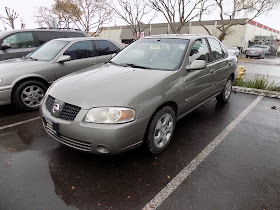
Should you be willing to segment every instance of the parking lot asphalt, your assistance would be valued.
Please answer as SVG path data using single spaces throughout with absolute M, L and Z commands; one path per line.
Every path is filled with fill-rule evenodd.
M 54 140 L 46 134 L 38 117 L 38 112 L 26 113 L 20 113 L 11 106 L 1 107 L 0 128 L 0 209 L 36 209 L 40 208 L 53 209 L 142 209 L 163 189 L 215 139 L 230 125 L 258 98 L 257 96 L 238 93 L 233 93 L 229 103 L 222 105 L 217 103 L 214 98 L 194 111 L 178 122 L 173 140 L 166 150 L 158 155 L 152 155 L 141 148 L 122 154 L 114 156 L 98 156 L 77 151 L 67 148 Z M 279 148 L 280 137 L 279 121 L 280 100 L 264 97 L 242 118 L 213 150 L 186 178 L 176 189 L 160 203 L 158 209 L 189 209 L 193 208 L 206 209 L 280 209 L 280 175 Z M 278 109 L 271 109 L 274 105 Z
M 248 78 L 254 78 L 255 74 L 262 75 L 267 78 L 272 82 L 273 80 L 276 84 L 280 85 L 280 73 L 279 69 L 280 63 L 280 58 L 268 57 L 265 59 L 251 58 L 245 59 L 247 58 L 239 58 L 238 63 L 239 66 L 243 66 L 246 71 L 245 73 L 245 77 Z

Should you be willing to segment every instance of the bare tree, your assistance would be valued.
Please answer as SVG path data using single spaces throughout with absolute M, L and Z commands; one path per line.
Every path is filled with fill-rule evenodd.
M 55 0 L 55 2 L 52 6 L 52 13 L 56 15 L 57 17 L 59 27 L 70 28 L 71 23 L 73 26 L 80 17 L 81 15 L 81 11 L 79 7 L 74 0 Z
M 80 15 L 76 17 L 75 25 L 81 29 L 88 32 L 92 30 L 94 30 L 94 32 L 90 35 L 95 36 L 96 36 L 100 34 L 102 30 L 102 25 L 110 20 L 112 11 L 108 5 L 110 5 L 109 4 L 108 0 L 75 0 L 74 2 L 78 7 L 80 11 Z
M 213 2 L 216 8 L 219 12 L 219 23 L 217 27 L 219 32 L 218 39 L 222 42 L 226 36 L 232 33 L 232 26 L 239 25 L 244 25 L 262 14 L 270 11 L 274 8 L 279 4 L 279 0 L 214 0 Z M 210 30 L 203 24 L 202 19 L 203 15 L 203 11 L 206 7 L 205 4 L 201 4 L 201 11 L 199 17 L 200 25 L 207 31 L 210 36 L 211 34 Z M 248 19 L 243 23 L 238 22 L 233 20 L 237 17 L 246 17 L 247 15 Z
M 203 0 L 148 0 L 150 7 L 156 11 L 162 13 L 167 21 L 169 25 L 169 27 L 172 33 L 176 34 L 180 32 L 183 26 L 190 21 L 199 16 L 200 12 L 200 9 L 198 8 Z
M 11 8 L 5 7 L 6 17 L 1 15 L 0 14 L 0 18 L 3 22 L 4 23 L 8 25 L 13 29 L 15 29 L 14 23 L 16 19 L 17 19 L 19 15 L 13 10 L 9 9 Z
M 44 26 L 51 27 L 50 19 L 51 21 L 51 19 L 55 19 L 58 17 L 52 13 L 52 9 L 42 6 L 38 8 L 36 8 L 36 12 L 34 16 L 35 16 L 36 20 L 36 24 L 37 22 L 40 27 L 46 27 Z
M 150 23 L 154 18 L 156 14 L 155 12 L 151 14 L 152 10 L 143 0 L 119 0 L 117 1 L 118 5 L 114 5 L 111 7 L 114 13 L 118 17 L 125 21 L 128 26 L 131 30 L 135 39 L 140 38 L 136 36 L 138 35 L 136 34 L 141 34 L 149 25 Z M 150 17 L 147 24 L 143 24 L 142 19 L 147 17 L 148 14 L 150 14 Z

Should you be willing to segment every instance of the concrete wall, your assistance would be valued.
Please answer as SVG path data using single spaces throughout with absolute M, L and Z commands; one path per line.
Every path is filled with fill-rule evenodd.
M 119 28 L 114 27 L 114 29 L 112 29 L 109 27 L 107 28 L 105 28 L 99 35 L 99 37 L 104 37 L 109 38 L 113 40 L 121 43 L 121 39 L 120 38 L 122 30 L 122 27 L 117 27 Z
M 271 31 L 272 29 L 262 25 L 262 24 L 252 21 L 245 25 L 236 25 L 231 27 L 231 34 L 227 35 L 223 43 L 226 46 L 235 46 L 245 48 L 247 48 L 249 44 L 249 41 L 253 42 L 256 35 L 263 36 L 277 35 L 280 39 L 280 34 L 275 32 Z M 111 27 L 105 28 L 99 36 L 104 37 L 110 38 L 121 43 L 122 39 L 131 39 L 132 33 L 127 26 L 118 26 L 116 27 Z M 187 23 L 182 29 L 180 33 L 185 34 L 189 33 L 194 34 L 204 34 L 208 35 L 207 31 L 202 27 L 200 26 L 198 22 Z M 168 28 L 167 23 L 163 23 L 159 24 L 151 24 L 151 32 L 149 26 L 145 31 L 145 36 L 159 34 L 163 34 L 167 33 Z M 219 35 L 219 30 L 215 28 L 220 21 L 205 21 L 206 26 L 213 36 L 218 37 Z M 245 23 L 247 19 L 239 19 L 235 20 Z
M 223 44 L 226 46 L 232 46 L 243 47 L 243 43 L 245 38 L 244 33 L 245 35 L 246 26 L 242 25 L 235 25 L 237 26 L 233 26 L 229 29 L 231 30 L 231 34 L 227 36 L 226 37 L 224 41 L 223 39 Z M 190 28 L 191 33 L 196 34 L 206 34 L 208 35 L 207 31 L 202 27 L 200 26 L 191 26 L 191 30 Z M 215 25 L 208 25 L 207 27 L 210 32 L 214 37 L 218 38 L 219 34 L 219 30 L 217 29 L 216 29 Z

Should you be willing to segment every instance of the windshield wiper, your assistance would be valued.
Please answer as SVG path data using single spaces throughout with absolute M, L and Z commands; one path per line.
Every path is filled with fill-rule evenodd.
M 106 62 L 114 65 L 118 65 L 118 66 L 120 65 L 112 61 L 110 61 Z
M 147 67 L 134 64 L 130 63 L 124 63 L 120 65 L 127 66 L 135 68 L 148 69 L 152 69 L 149 67 Z
M 25 57 L 27 56 L 23 57 L 25 60 L 28 59 L 30 59 L 34 61 L 37 61 L 38 59 L 31 57 Z
M 28 57 L 34 61 L 37 61 L 38 59 L 32 57 Z

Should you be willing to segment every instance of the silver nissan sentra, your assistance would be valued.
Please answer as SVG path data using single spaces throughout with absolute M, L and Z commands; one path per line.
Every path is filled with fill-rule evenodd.
M 226 103 L 230 98 L 233 82 L 237 75 L 237 61 L 235 56 L 229 56 L 223 44 L 214 37 L 201 35 L 156 35 L 143 38 L 128 46 L 104 65 L 83 70 L 62 78 L 52 84 L 48 90 L 40 108 L 41 115 L 44 127 L 48 134 L 63 144 L 76 149 L 97 154 L 114 154 L 123 152 L 144 144 L 153 155 L 162 152 L 170 142 L 174 133 L 176 122 L 178 120 L 205 102 L 214 97 L 221 103 Z

